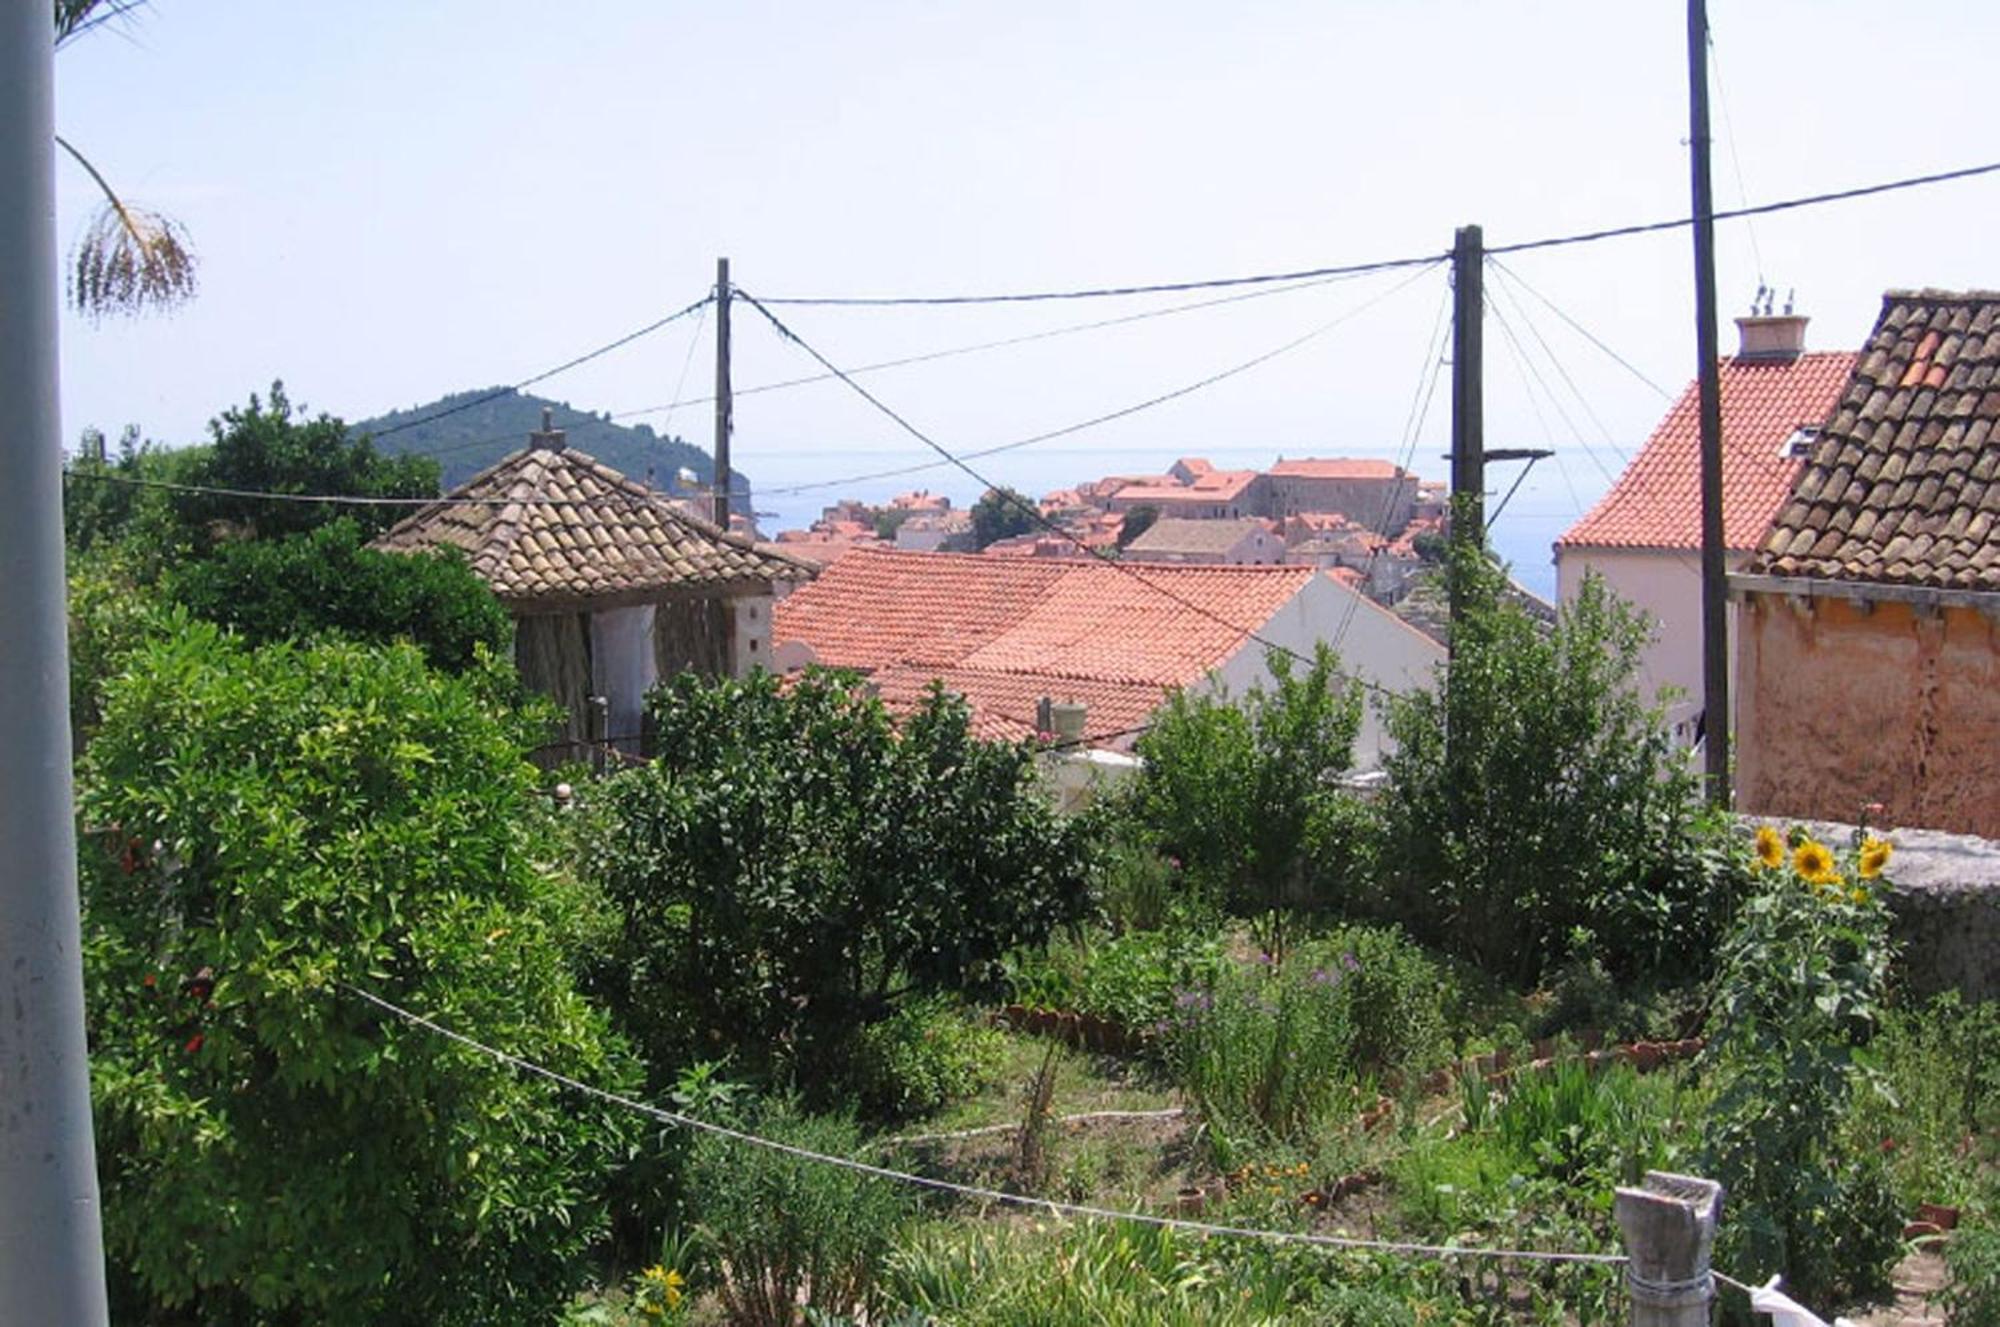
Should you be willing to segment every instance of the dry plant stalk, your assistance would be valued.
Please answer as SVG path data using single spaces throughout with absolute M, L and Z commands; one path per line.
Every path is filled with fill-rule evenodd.
M 1024 1118 L 1018 1135 L 1015 1160 L 1017 1182 L 1024 1193 L 1040 1193 L 1047 1183 L 1049 1160 L 1047 1142 L 1053 1116 L 1052 1106 L 1056 1084 L 1058 1044 L 1051 1041 L 1040 1067 L 1024 1090 Z

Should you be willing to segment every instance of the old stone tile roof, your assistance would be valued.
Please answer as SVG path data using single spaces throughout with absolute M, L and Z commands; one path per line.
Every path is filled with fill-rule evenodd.
M 867 671 L 892 707 L 912 703 L 933 678 L 971 700 L 983 724 L 1033 723 L 1033 701 L 1043 695 L 1092 705 L 1091 733 L 1130 728 L 1160 703 L 1170 689 L 1195 683 L 1231 658 L 1319 573 L 1315 568 L 1146 565 L 1141 574 L 1171 597 L 1112 565 L 1089 559 L 1012 558 L 870 550 L 853 552 L 777 603 L 772 647 L 802 641 L 821 664 Z
M 1801 430 L 1819 427 L 1833 407 L 1858 357 L 1850 352 L 1808 352 L 1789 358 L 1723 358 L 1721 365 L 1725 545 L 1738 551 L 1755 548 L 1790 491 L 1803 463 L 1790 445 Z M 1557 548 L 1596 547 L 1692 550 L 1701 546 L 1698 387 L 1691 382 L 1611 489 L 1584 517 L 1557 539 Z
M 1197 474 L 1191 483 L 1182 484 L 1169 475 L 1158 482 L 1132 483 L 1119 488 L 1114 496 L 1121 502 L 1170 504 L 1204 502 L 1229 502 L 1240 498 L 1248 488 L 1261 478 L 1259 472 L 1248 470 L 1219 471 L 1211 469 Z
M 499 598 L 514 604 L 595 599 L 675 591 L 743 593 L 778 582 L 809 580 L 814 568 L 783 554 L 762 549 L 682 511 L 667 499 L 574 448 L 535 446 L 511 454 L 432 505 L 420 508 L 379 537 L 374 546 L 394 552 L 448 547 L 460 549 Z
M 1250 535 L 1270 532 L 1267 523 L 1255 518 L 1225 519 L 1191 519 L 1164 517 L 1158 520 L 1128 546 L 1129 554 L 1142 556 L 1148 554 L 1224 554 Z
M 1946 589 L 2000 592 L 2000 400 L 2000 292 L 1891 291 L 1843 395 L 1749 570 L 1755 573 Z

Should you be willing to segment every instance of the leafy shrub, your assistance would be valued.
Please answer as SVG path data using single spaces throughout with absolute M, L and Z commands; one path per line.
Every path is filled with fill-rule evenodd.
M 1115 930 L 1156 931 L 1176 921 L 1192 921 L 1207 911 L 1206 902 L 1190 886 L 1190 879 L 1178 859 L 1163 855 L 1128 821 L 1113 820 L 1110 837 L 1099 857 L 1094 878 L 1094 891 L 1100 911 Z
M 1282 963 L 1265 954 L 1256 965 L 1229 967 L 1211 986 L 1181 991 L 1166 1029 L 1174 1071 L 1210 1127 L 1224 1144 L 1259 1139 L 1298 1143 L 1336 1107 L 1352 1110 L 1352 1084 L 1362 1074 L 1432 1064 L 1444 1050 L 1443 984 L 1436 966 L 1395 933 L 1357 929 L 1300 950 Z
M 907 1213 L 904 1192 L 892 1184 L 850 1171 L 705 1134 L 695 1146 L 689 1188 L 699 1234 L 720 1270 L 719 1295 L 732 1323 L 792 1327 L 800 1307 L 837 1314 L 871 1310 L 876 1302 L 875 1273 Z M 861 1149 L 860 1133 L 850 1119 L 807 1115 L 787 1100 L 772 1100 L 749 1112 L 744 1125 L 761 1136 L 826 1155 L 853 1156 Z
M 419 646 L 433 666 L 459 672 L 472 666 L 480 649 L 504 656 L 512 639 L 511 617 L 483 582 L 456 551 L 408 554 L 382 552 L 365 547 L 363 530 L 352 518 L 343 517 L 310 532 L 284 538 L 224 544 L 210 559 L 188 565 L 167 577 L 172 597 L 194 614 L 230 627 L 254 643 L 303 638 L 329 630 L 360 640 L 383 643 L 406 638 Z
M 2000 1327 L 2000 1227 L 1989 1225 L 1970 1226 L 1955 1233 L 1944 1249 L 1949 1278 L 1941 1297 L 1948 1321 L 1956 1327 Z
M 71 553 L 67 581 L 67 626 L 70 679 L 70 719 L 74 745 L 80 751 L 99 721 L 104 685 L 122 668 L 124 660 L 149 641 L 178 629 L 171 609 L 154 590 L 141 584 L 126 550 L 107 544 L 84 554 Z
M 1678 1092 L 1671 1074 L 1642 1075 L 1622 1064 L 1595 1074 L 1580 1061 L 1567 1060 L 1544 1072 L 1517 1075 L 1491 1113 L 1492 1134 L 1506 1154 L 1526 1173 L 1546 1175 L 1569 1185 L 1604 1192 L 1614 1185 L 1639 1185 L 1648 1169 L 1668 1169 L 1678 1146 L 1673 1127 Z
M 414 649 L 247 647 L 194 622 L 133 652 L 106 690 L 104 718 L 82 764 L 84 953 L 107 1255 L 121 1319 L 232 1323 L 286 1320 L 433 1324 L 547 1319 L 575 1287 L 605 1214 L 596 1194 L 625 1141 L 624 1123 L 563 1098 L 557 1089 L 383 1014 L 338 987 L 349 981 L 487 1041 L 613 1089 L 633 1086 L 637 1068 L 574 986 L 570 968 L 589 908 L 572 886 L 547 869 L 532 770 L 519 755 L 525 724 L 493 700 L 503 678 L 434 674 Z
M 1888 850 L 1870 840 L 1846 860 L 1801 835 L 1789 846 L 1768 829 L 1759 835 L 1760 890 L 1746 903 L 1721 955 L 1707 1051 L 1715 1094 L 1705 1125 L 1703 1172 L 1725 1186 L 1732 1212 L 1719 1237 L 1718 1262 L 1744 1269 L 1752 1280 L 1780 1271 L 1801 1302 L 1835 1303 L 1883 1288 L 1896 1255 L 1900 1221 L 1878 1151 L 1848 1152 L 1840 1147 L 1841 1126 L 1858 1091 L 1871 1089 L 1860 1051 L 1876 1031 L 1892 950 L 1886 881 L 1879 873 Z
M 1082 937 L 1015 954 L 1010 961 L 1009 983 L 1014 1000 L 1031 1006 L 1094 1015 L 1133 1030 L 1145 1030 L 1170 1015 L 1178 992 L 1213 982 L 1226 963 L 1220 939 L 1183 927 L 1157 931 L 1138 931 L 1116 936 Z
M 979 1025 L 948 999 L 932 997 L 906 1004 L 888 1017 L 863 1029 L 858 1039 L 850 1079 L 863 1111 L 876 1118 L 901 1118 L 931 1112 L 954 1100 L 973 1095 L 996 1074 L 1006 1039 L 995 1029 Z
M 1360 811 L 1335 783 L 1350 766 L 1361 715 L 1360 687 L 1341 678 L 1337 656 L 1322 645 L 1306 671 L 1294 674 L 1290 658 L 1273 650 L 1267 658 L 1273 686 L 1253 688 L 1237 702 L 1218 694 L 1178 692 L 1160 709 L 1137 747 L 1144 762 L 1130 792 L 1130 815 L 1157 839 L 1161 851 L 1181 861 L 1196 886 L 1241 912 L 1253 914 L 1326 902 L 1325 894 L 1346 880 L 1352 854 L 1339 852 Z
M 1605 962 L 1620 976 L 1681 970 L 1710 952 L 1736 900 L 1720 823 L 1702 819 L 1691 778 L 1656 709 L 1637 695 L 1637 661 L 1650 632 L 1645 620 L 1591 577 L 1547 632 L 1505 596 L 1505 575 L 1478 553 L 1454 550 L 1446 575 L 1467 606 L 1437 688 L 1390 700 L 1387 725 L 1398 746 L 1386 761 L 1392 782 L 1383 804 L 1386 908 L 1420 937 L 1514 981 L 1531 982 L 1562 955 L 1573 927 L 1589 927 L 1603 940 Z
M 798 1072 L 803 1083 L 832 1085 L 857 1033 L 913 993 L 981 989 L 998 980 L 1000 956 L 1080 918 L 1087 908 L 1087 828 L 1059 818 L 1034 786 L 1031 750 L 973 738 L 964 702 L 935 690 L 920 710 L 895 723 L 859 682 L 811 671 L 784 684 L 762 672 L 740 682 L 682 675 L 652 696 L 660 759 L 598 786 L 608 823 L 593 868 L 625 915 L 624 935 L 607 954 L 599 976 L 616 1012 L 656 1067 L 733 1048 L 746 1072 Z
M 1886 1010 L 1866 1055 L 1886 1091 L 1860 1093 L 1847 1118 L 1844 1134 L 1849 1150 L 1881 1152 L 1904 1212 L 1926 1202 L 1963 1204 L 1973 1196 L 1979 1173 L 2000 1156 L 2000 1002 L 1966 1002 L 1950 991 L 1920 1007 Z

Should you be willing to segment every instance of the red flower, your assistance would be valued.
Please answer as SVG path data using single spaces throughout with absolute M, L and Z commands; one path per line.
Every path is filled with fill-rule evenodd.
M 200 1051 L 204 1043 L 204 1034 L 197 1032 L 185 1043 L 184 1050 L 191 1055 Z
M 151 989 L 156 986 L 156 974 L 149 972 L 142 977 L 142 985 L 146 988 Z

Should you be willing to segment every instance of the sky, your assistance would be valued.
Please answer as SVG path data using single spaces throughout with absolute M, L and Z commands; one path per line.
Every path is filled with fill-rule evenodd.
M 199 297 L 172 315 L 64 325 L 64 425 L 192 443 L 218 412 L 281 378 L 293 399 L 351 420 L 538 373 L 702 297 L 723 254 L 740 289 L 761 298 L 1002 292 L 1209 279 L 1444 253 L 1458 225 L 1478 223 L 1492 246 L 1689 213 L 1684 6 L 1660 0 L 1482 3 L 1295 0 L 778 4 L 595 0 L 586 6 L 455 0 L 225 5 L 157 0 L 122 27 L 93 33 L 57 54 L 58 126 L 127 196 L 182 221 L 202 258 Z M 1258 467 L 1282 455 L 1410 456 L 1418 474 L 1443 478 L 1450 419 L 1444 388 L 1420 410 L 1448 287 L 1441 267 L 1337 281 L 865 376 L 869 390 L 954 452 L 1062 428 L 1176 390 L 1322 330 L 1264 364 L 1119 421 L 974 463 L 984 478 L 1039 492 L 1108 473 L 1157 471 L 1181 454 Z M 1946 0 L 1893 20 L 1880 5 L 1824 0 L 1711 0 L 1716 205 L 1764 202 L 2000 159 L 1988 92 L 2000 61 L 2000 5 Z M 1519 254 L 1487 274 L 1487 445 L 1554 448 L 1494 523 L 1494 539 L 1527 583 L 1547 589 L 1549 542 L 1605 489 L 1695 370 L 1691 239 L 1683 231 Z M 1813 348 L 1858 347 L 1889 287 L 2000 287 L 1998 176 L 1729 223 L 1717 233 L 1724 350 L 1760 281 L 1795 294 Z M 781 494 L 781 490 L 936 459 L 838 382 L 740 398 L 733 451 L 777 529 L 809 518 L 822 502 L 925 486 L 969 502 L 980 485 L 952 469 Z M 775 307 L 797 336 L 845 367 L 1213 300 L 1218 293 L 948 309 Z M 534 389 L 586 410 L 622 413 L 708 392 L 713 323 L 691 317 Z M 813 363 L 739 301 L 733 328 L 738 389 L 812 373 Z M 85 174 L 58 162 L 59 236 L 74 241 L 97 201 Z M 708 406 L 634 417 L 708 445 Z

